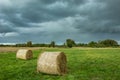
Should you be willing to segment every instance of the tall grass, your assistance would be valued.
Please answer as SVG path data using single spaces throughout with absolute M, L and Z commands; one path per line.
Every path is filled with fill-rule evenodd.
M 49 48 L 44 50 L 48 51 L 62 51 L 66 54 L 68 63 L 67 64 L 68 72 L 67 74 L 63 76 L 51 75 L 41 73 L 37 73 L 36 70 L 37 64 L 37 60 L 38 56 L 43 50 L 37 50 L 33 51 L 34 55 L 34 58 L 30 60 L 25 61 L 27 60 L 16 59 L 16 54 L 13 52 L 0 53 L 0 80 L 119 80 L 120 78 L 120 49 L 115 48 L 107 49 L 93 49 L 85 48 L 87 49 L 80 48 L 82 49 L 77 48 L 67 49 L 63 48 L 57 49 L 59 48 Z

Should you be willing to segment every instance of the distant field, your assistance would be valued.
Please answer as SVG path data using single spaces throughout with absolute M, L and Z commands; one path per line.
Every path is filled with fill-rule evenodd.
M 36 50 L 41 48 L 39 47 L 0 47 L 0 53 L 9 52 L 15 52 L 19 49 L 27 49 Z
M 120 49 L 118 48 L 108 48 L 102 49 L 104 48 L 74 48 L 70 49 L 68 48 L 50 48 L 42 49 L 36 48 L 38 49 L 33 49 L 34 57 L 32 60 L 25 61 L 25 60 L 16 59 L 16 55 L 14 51 L 13 52 L 9 51 L 2 52 L 1 50 L 0 54 L 0 80 L 120 80 Z M 66 75 L 62 76 L 50 75 L 41 73 L 37 73 L 36 70 L 37 64 L 36 66 L 37 60 L 37 58 L 40 53 L 44 51 L 61 51 L 65 52 L 65 53 L 67 57 L 67 64 L 68 72 Z M 17 47 L 16 51 L 18 49 Z M 6 54 L 1 54 L 4 53 Z M 7 51 L 7 48 L 6 49 Z

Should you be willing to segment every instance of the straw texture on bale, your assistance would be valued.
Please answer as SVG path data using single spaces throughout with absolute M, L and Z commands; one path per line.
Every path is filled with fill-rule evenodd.
M 33 56 L 33 54 L 31 50 L 23 49 L 21 49 L 17 51 L 16 58 L 23 59 L 28 60 L 26 59 L 31 59 Z
M 66 66 L 67 60 L 65 54 L 62 52 L 43 52 L 39 57 L 37 63 L 37 71 L 40 72 L 49 74 L 62 75 L 66 73 L 67 71 L 66 72 L 67 68 Z

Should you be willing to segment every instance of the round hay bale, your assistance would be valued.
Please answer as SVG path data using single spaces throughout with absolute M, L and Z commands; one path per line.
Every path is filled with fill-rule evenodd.
M 26 59 L 31 59 L 33 56 L 33 54 L 31 50 L 23 49 L 21 49 L 17 51 L 16 58 L 23 59 L 28 60 Z
M 67 60 L 65 54 L 62 52 L 43 52 L 39 57 L 37 63 L 37 71 L 40 72 L 46 73 L 49 74 L 63 75 L 64 74 L 67 72 L 67 67 L 66 66 Z

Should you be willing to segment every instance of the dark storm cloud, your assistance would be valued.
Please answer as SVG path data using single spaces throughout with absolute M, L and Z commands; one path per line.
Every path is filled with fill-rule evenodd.
M 4 8 L 0 10 L 0 13 L 4 15 L 5 16 L 0 16 L 0 18 L 5 20 L 6 21 L 7 21 L 12 24 L 16 27 L 28 27 L 29 25 L 28 26 L 28 21 L 25 19 L 21 17 L 21 14 L 19 10 L 18 11 L 19 7 L 18 9 L 13 7 L 14 8 L 9 7 L 11 8 Z
M 72 16 L 76 14 L 74 6 L 75 7 L 77 5 L 79 5 L 85 2 L 85 0 L 66 0 L 68 1 L 60 0 L 36 0 L 32 1 L 33 0 L 29 1 L 30 2 L 26 3 L 26 5 L 22 7 L 17 6 L 3 7 L 4 8 L 0 11 L 4 14 L 6 14 L 7 19 L 11 19 L 8 21 L 10 21 L 16 25 L 18 26 L 22 25 L 20 26 L 27 26 L 26 24 L 29 22 L 35 22 L 35 23 L 53 20 L 57 20 L 65 17 Z M 18 17 L 15 15 L 19 13 L 21 16 L 19 17 Z M 14 3 L 13 1 L 10 3 Z M 22 4 L 20 5 L 22 6 Z M 21 17 L 21 19 L 19 18 Z M 19 1 L 18 2 L 19 4 Z
M 14 30 L 12 24 L 10 24 L 10 23 L 3 20 L 0 20 L 0 33 L 4 33 L 11 32 L 15 31 L 15 28 Z
M 80 22 L 75 24 L 77 24 L 77 26 L 76 27 L 81 30 L 82 29 L 84 31 L 90 31 L 87 33 L 102 33 L 100 34 L 108 33 L 117 34 L 115 33 L 119 34 L 120 32 L 120 20 L 119 16 L 120 17 L 119 13 L 120 13 L 119 5 L 118 5 L 120 2 L 119 0 L 109 0 L 99 1 L 95 0 L 97 1 L 93 0 L 95 1 L 91 2 L 91 4 L 89 4 L 85 6 L 84 5 L 84 10 L 82 10 L 81 14 L 88 17 L 87 18 L 87 19 L 83 21 L 82 25 L 81 22 L 81 20 L 77 22 Z M 86 10 L 86 6 L 88 7 Z
M 71 0 L 67 1 L 61 0 L 49 0 L 51 1 L 45 0 L 37 0 L 35 1 L 34 1 L 30 3 L 29 4 L 29 5 L 25 7 L 22 11 L 22 17 L 26 18 L 27 19 L 32 22 L 42 22 L 47 21 L 56 20 L 70 16 L 72 16 L 76 15 L 75 9 L 73 8 L 75 5 L 76 4 L 80 4 L 86 1 L 84 0 L 77 0 L 75 1 Z M 73 3 L 73 7 L 72 5 Z
M 59 19 L 67 17 L 76 15 L 76 12 L 73 11 L 75 11 L 74 8 L 71 7 L 75 7 L 77 3 L 78 4 L 81 4 L 85 2 L 85 0 L 74 0 L 76 1 L 71 0 L 67 1 L 61 0 L 36 0 L 32 1 L 32 0 L 27 2 L 27 0 L 25 0 L 26 2 L 26 4 L 25 4 L 14 5 L 16 4 L 15 0 L 11 1 L 7 0 L 4 0 L 7 2 L 8 1 L 9 4 L 13 5 L 11 6 L 5 6 L 0 9 L 0 13 L 5 15 L 4 18 L 6 20 L 14 24 L 15 26 L 20 27 L 30 27 L 29 23 L 32 23 L 30 22 L 35 23 L 44 22 L 54 20 L 59 20 Z M 20 2 L 18 0 L 18 3 L 17 4 Z M 70 5 L 74 4 L 73 5 L 73 6 Z
M 5 27 L 7 26 L 0 25 L 0 33 L 2 33 L 13 32 L 15 30 L 10 28 L 11 27 Z
M 52 40 L 59 41 L 63 41 L 67 38 L 72 38 L 78 41 L 79 41 L 78 36 L 83 41 L 88 42 L 86 41 L 108 38 L 113 38 L 117 40 L 119 40 L 118 36 L 120 33 L 120 11 L 119 7 L 120 1 L 118 0 L 21 0 L 23 1 L 17 0 L 0 0 L 0 33 L 7 33 L 5 37 L 8 39 L 7 42 L 10 40 L 14 39 L 13 42 L 18 40 L 19 43 L 19 41 L 23 41 L 32 40 L 36 42 L 44 42 L 44 41 L 48 42 Z

